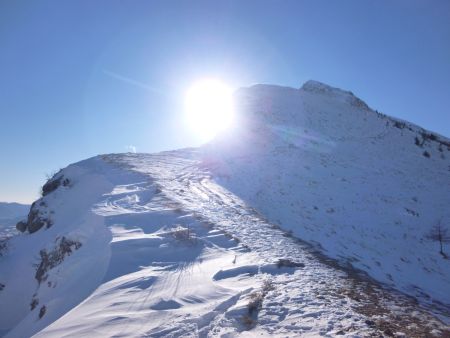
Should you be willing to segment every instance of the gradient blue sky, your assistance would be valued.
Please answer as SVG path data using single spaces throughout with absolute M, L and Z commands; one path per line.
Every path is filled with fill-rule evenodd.
M 205 77 L 218 77 L 235 88 L 259 83 L 269 83 L 297 87 L 310 78 L 353 91 L 375 109 L 415 123 L 450 137 L 450 1 L 363 1 L 245 1 L 58 1 L 25 1 L 0 1 L 0 201 L 30 202 L 36 198 L 46 174 L 71 163 L 100 153 L 123 152 L 132 144 L 140 152 L 151 152 L 198 145 L 200 141 L 187 130 L 181 121 L 184 93 L 192 82 Z

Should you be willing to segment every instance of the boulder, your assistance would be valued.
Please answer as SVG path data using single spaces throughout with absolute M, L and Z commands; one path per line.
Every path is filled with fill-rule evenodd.
M 21 232 L 25 232 L 27 229 L 27 223 L 23 221 L 21 221 L 16 224 L 16 229 Z

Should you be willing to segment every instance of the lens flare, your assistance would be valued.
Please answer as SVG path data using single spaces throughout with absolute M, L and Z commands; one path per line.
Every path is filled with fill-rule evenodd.
M 233 107 L 233 100 L 232 89 L 220 81 L 216 80 L 206 79 L 198 82 L 192 85 L 186 93 L 185 103 L 187 123 L 195 134 L 203 141 L 209 141 L 218 133 L 230 127 L 233 121 L 234 114 Z

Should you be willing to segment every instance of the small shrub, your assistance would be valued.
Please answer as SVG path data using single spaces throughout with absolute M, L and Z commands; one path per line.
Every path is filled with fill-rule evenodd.
M 180 242 L 184 242 L 185 244 L 194 245 L 197 243 L 197 238 L 195 237 L 195 233 L 191 230 L 190 226 L 185 227 L 180 225 L 178 225 L 178 226 L 172 229 L 171 230 L 168 234 L 174 238 L 176 240 Z
M 274 289 L 274 287 L 271 280 L 265 280 L 260 291 L 250 294 L 250 299 L 247 307 L 248 313 L 241 318 L 244 324 L 250 327 L 256 324 L 256 321 L 258 313 L 262 307 L 263 301 L 266 296 L 268 292 Z
M 275 289 L 275 288 L 271 280 L 269 279 L 268 279 L 263 282 L 262 291 L 263 291 L 265 295 L 266 294 L 270 291 Z
M 424 151 L 423 154 L 424 157 L 430 158 L 431 156 L 429 152 L 428 151 Z
M 262 306 L 262 302 L 264 297 L 262 292 L 255 292 L 250 295 L 250 300 L 247 306 L 249 315 L 253 315 L 255 313 L 259 311 Z
M 426 236 L 426 238 L 432 241 L 440 242 L 439 243 L 440 247 L 440 251 L 439 252 L 444 258 L 448 258 L 446 254 L 443 250 L 443 244 L 446 243 L 450 243 L 450 232 L 448 228 L 444 226 L 443 226 L 441 221 L 439 221 L 436 225 L 432 227 L 432 228 Z
M 189 227 L 188 227 L 179 226 L 172 230 L 171 234 L 173 237 L 174 238 L 179 241 L 183 241 L 190 240 L 191 238 L 190 230 Z

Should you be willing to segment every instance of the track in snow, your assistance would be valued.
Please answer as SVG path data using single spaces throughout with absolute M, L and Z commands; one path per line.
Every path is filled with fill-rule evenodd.
M 200 152 L 184 150 L 152 155 L 108 155 L 105 159 L 118 165 L 149 176 L 161 191 L 168 205 L 175 209 L 190 212 L 199 220 L 206 222 L 240 240 L 242 244 L 258 256 L 259 273 L 254 276 L 256 282 L 262 283 L 264 279 L 270 278 L 276 289 L 267 293 L 257 319 L 257 326 L 252 330 L 273 334 L 300 335 L 313 333 L 322 335 L 351 334 L 378 335 L 382 333 L 388 336 L 395 333 L 418 337 L 433 333 L 440 335 L 449 328 L 420 308 L 414 300 L 394 291 L 382 287 L 362 274 L 350 268 L 345 269 L 316 252 L 309 246 L 269 223 L 254 210 L 246 206 L 245 202 L 215 183 L 208 169 L 202 166 Z M 237 319 L 225 312 L 213 320 L 207 330 L 212 336 L 222 334 Z M 304 268 L 287 271 L 279 271 L 274 264 L 277 260 L 287 258 L 292 261 L 304 264 Z M 449 316 L 445 309 L 436 309 L 444 318 Z M 229 277 L 235 277 L 239 272 L 229 271 Z

